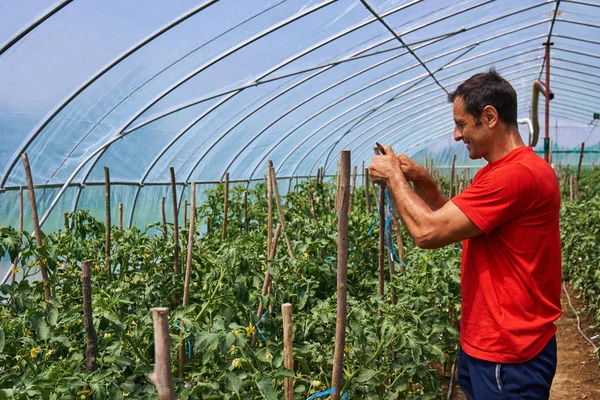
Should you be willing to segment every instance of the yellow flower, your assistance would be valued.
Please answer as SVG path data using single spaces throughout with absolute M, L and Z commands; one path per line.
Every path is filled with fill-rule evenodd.
M 33 347 L 30 351 L 30 357 L 32 358 L 36 358 L 39 351 L 40 350 L 35 347 Z
M 203 258 L 204 257 L 207 257 L 207 253 L 202 253 Z
M 236 345 L 232 345 L 230 351 L 230 355 L 234 356 L 236 353 L 237 348 Z
M 15 365 L 12 367 L 13 371 L 18 372 L 20 371 L 20 367 L 19 365 Z
M 207 289 L 207 285 L 206 282 L 203 286 L 203 290 L 206 290 Z
M 263 266 L 265 265 L 261 266 L 261 270 L 264 271 L 265 270 L 265 266 Z
M 350 352 L 352 348 L 351 347 L 350 345 L 345 345 L 344 350 L 344 352 L 348 353 L 349 352 Z
M 94 270 L 98 272 L 99 271 L 101 270 L 100 266 L 97 264 L 94 265 Z
M 24 332 L 26 336 L 32 335 L 31 334 L 32 332 L 28 329 L 25 329 Z
M 219 281 L 218 284 L 219 287 L 222 287 L 223 286 L 223 282 L 221 281 Z
M 44 355 L 44 359 L 48 359 L 53 355 L 55 351 L 51 349 L 50 349 L 46 351 Z
M 131 394 L 131 392 L 122 392 L 122 396 L 125 397 L 129 397 Z
M 246 330 L 246 335 L 249 336 L 255 331 L 255 328 L 253 324 L 251 322 L 248 327 L 244 328 L 245 332 Z
M 273 356 L 268 348 L 267 350 L 266 348 L 265 355 L 265 359 L 272 359 L 273 357 Z
M 149 256 L 149 254 L 148 253 L 144 253 L 143 256 L 144 258 L 148 258 Z
M 16 274 L 20 272 L 20 269 L 17 267 L 14 268 L 14 273 Z
M 304 252 L 303 255 L 306 260 L 308 257 L 308 253 L 306 252 Z
M 232 361 L 232 365 L 233 367 L 238 369 L 242 367 L 242 360 L 241 358 L 237 358 Z

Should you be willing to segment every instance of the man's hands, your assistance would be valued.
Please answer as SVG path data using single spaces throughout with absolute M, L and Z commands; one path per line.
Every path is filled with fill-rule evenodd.
M 378 155 L 374 156 L 369 168 L 371 179 L 376 183 L 389 185 L 389 181 L 398 174 L 402 176 L 408 181 L 418 182 L 430 178 L 426 169 L 405 155 L 401 154 L 395 155 L 391 146 L 384 146 L 386 155 Z
M 369 174 L 374 183 L 387 185 L 391 179 L 395 177 L 398 174 L 402 175 L 402 172 L 396 155 L 395 155 L 391 146 L 383 146 L 386 155 L 378 155 L 374 156 L 369 166 Z

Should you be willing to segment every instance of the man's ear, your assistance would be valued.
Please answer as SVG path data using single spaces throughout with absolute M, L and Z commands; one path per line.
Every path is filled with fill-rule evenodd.
M 482 112 L 482 122 L 486 124 L 489 128 L 493 128 L 498 124 L 499 118 L 497 110 L 492 106 L 488 105 L 486 106 L 485 106 Z

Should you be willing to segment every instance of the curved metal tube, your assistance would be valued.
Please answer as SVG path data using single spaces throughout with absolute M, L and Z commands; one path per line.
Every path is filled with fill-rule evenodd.
M 148 103 L 124 124 L 119 130 L 116 135 L 122 137 L 128 135 L 124 130 L 141 115 L 149 109 L 155 104 L 170 93 L 207 68 L 239 50 L 269 34 L 326 6 L 332 4 L 336 0 L 327 0 L 306 10 L 301 13 L 293 16 L 277 23 L 220 54 L 216 56 L 183 78 L 182 78 Z M 108 147 L 102 150 L 100 155 L 91 165 L 84 175 L 82 182 L 83 185 L 96 164 L 101 158 Z M 77 207 L 77 203 L 73 206 Z
M 71 0 L 66 0 L 59 4 L 39 19 L 35 21 L 26 28 L 24 29 L 0 48 L 0 56 L 37 27 L 55 14 L 67 5 L 73 1 Z
M 530 115 L 533 125 L 533 129 L 531 141 L 530 145 L 533 147 L 537 145 L 538 140 L 539 136 L 539 128 L 538 109 L 539 97 L 540 91 L 546 97 L 546 87 L 544 83 L 539 80 L 535 80 L 532 87 L 532 91 L 531 110 Z M 549 99 L 551 100 L 555 97 L 551 90 L 549 93 Z
M 218 0 L 209 0 L 208 2 L 196 8 L 169 24 L 160 29 L 125 52 L 111 62 L 97 73 L 89 80 L 77 89 L 61 104 L 55 109 L 46 115 L 43 121 L 37 125 L 29 134 L 25 142 L 18 151 L 13 154 L 11 161 L 0 182 L 0 187 L 3 187 L 22 153 L 26 151 L 29 146 L 35 139 L 52 120 L 56 116 L 81 93 L 106 73 L 122 61 L 154 39 L 204 9 L 216 2 Z

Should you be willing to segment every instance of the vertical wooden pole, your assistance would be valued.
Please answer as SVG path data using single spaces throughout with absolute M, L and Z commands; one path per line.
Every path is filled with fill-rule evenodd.
M 365 196 L 367 212 L 370 213 L 371 211 L 370 199 L 369 192 L 369 168 L 365 168 L 364 171 L 363 177 L 364 183 Z
M 69 218 L 68 220 L 69 213 L 66 211 L 65 210 L 63 214 L 64 220 L 64 229 L 66 233 L 69 229 Z
M 172 204 L 174 223 L 174 273 L 177 274 L 179 273 L 179 233 L 178 216 L 177 197 L 176 182 L 175 175 L 175 171 L 173 165 L 170 168 L 171 181 L 172 199 Z
M 350 198 L 349 210 L 351 212 L 354 199 L 355 190 L 357 177 L 357 168 L 356 164 L 353 168 L 352 186 Z
M 348 267 L 347 263 L 348 259 L 348 215 L 350 183 L 350 174 L 351 158 L 350 151 L 346 150 L 341 152 L 341 159 L 340 176 L 341 184 L 340 188 L 341 202 L 340 209 L 338 215 L 338 246 L 337 269 L 337 305 L 336 334 L 333 365 L 332 386 L 336 391 L 330 396 L 334 400 L 339 400 L 341 396 L 342 379 L 343 375 L 343 365 L 345 342 L 345 336 L 347 316 L 347 277 Z
M 161 199 L 161 209 L 162 223 L 163 237 L 166 238 L 167 236 L 167 227 L 166 216 L 165 205 L 166 199 L 167 198 L 163 197 Z
M 456 154 L 453 154 L 452 158 L 450 176 L 450 185 L 449 198 L 452 198 L 454 194 L 453 188 L 454 190 L 455 172 L 455 168 Z
M 92 372 L 96 370 L 97 340 L 97 336 L 93 322 L 92 298 L 91 275 L 91 260 L 87 260 L 82 263 L 82 268 L 80 276 L 82 286 L 83 300 L 83 317 L 86 335 L 86 368 L 87 372 Z
M 272 166 L 270 169 L 271 179 L 273 186 L 273 190 L 275 194 L 276 204 L 280 222 L 283 228 L 284 237 L 287 247 L 289 256 L 293 261 L 294 255 L 290 240 L 287 234 L 286 227 L 285 218 L 281 201 L 280 195 L 278 189 L 277 179 L 276 177 L 275 170 Z
M 550 114 L 549 110 L 550 96 L 550 46 L 554 44 L 548 41 L 543 44 L 546 46 L 545 57 L 546 76 L 545 89 L 545 126 L 544 149 L 544 158 L 546 162 L 550 163 L 549 154 L 549 142 L 550 138 L 549 136 Z
M 397 218 L 395 213 L 392 214 L 394 228 L 396 232 L 396 237 L 398 249 L 398 255 L 399 259 L 403 264 L 404 262 L 404 249 L 402 236 L 402 232 L 400 226 L 400 222 Z M 401 271 L 405 273 L 405 267 L 401 265 Z
M 108 280 L 111 281 L 112 279 L 112 272 L 110 263 L 111 251 L 111 210 L 110 203 L 111 199 L 110 190 L 110 177 L 109 168 L 105 166 L 104 168 L 105 176 L 105 185 L 106 193 L 105 197 L 106 201 L 105 208 L 106 206 L 106 222 L 105 245 L 105 260 L 106 268 L 108 275 Z
M 283 329 L 284 351 L 284 367 L 293 372 L 294 370 L 293 352 L 292 345 L 293 336 L 292 323 L 292 305 L 289 303 L 285 303 L 281 306 L 283 321 Z M 285 377 L 285 400 L 294 400 L 294 377 Z
M 23 247 L 22 246 L 23 226 L 24 218 L 24 207 L 23 192 L 23 188 L 21 185 L 19 188 L 19 248 Z M 12 267 L 11 284 L 15 282 L 16 274 L 16 269 L 20 259 L 20 251 L 15 258 Z M 68 220 L 66 217 L 67 225 L 68 230 Z M 68 216 L 68 212 L 65 212 L 65 215 Z
M 383 300 L 384 296 L 384 291 L 385 269 L 384 265 L 385 249 L 385 235 L 386 213 L 385 207 L 386 201 L 385 192 L 386 188 L 385 185 L 379 185 L 379 195 L 379 239 L 378 262 L 378 294 Z M 377 147 L 374 150 L 376 155 L 381 154 Z M 378 315 L 382 316 L 382 310 L 378 308 Z M 425 156 L 425 163 L 427 163 L 427 159 Z
M 314 220 L 318 223 L 317 216 L 316 218 L 315 206 L 312 188 L 312 187 L 309 181 L 308 187 L 309 199 L 310 203 L 311 215 Z
M 189 290 L 191 278 L 191 273 L 193 257 L 193 249 L 195 229 L 195 209 L 196 187 L 196 183 L 192 181 L 191 188 L 191 199 L 190 220 L 188 232 L 188 238 L 186 260 L 186 268 L 184 285 L 183 304 L 182 304 L 185 309 L 189 304 Z M 185 352 L 185 347 L 183 339 L 183 331 L 180 331 L 180 344 L 178 356 L 178 377 L 182 379 L 184 374 Z M 180 320 L 180 327 L 183 328 L 184 322 Z
M 160 400 L 174 400 L 175 398 L 172 381 L 171 368 L 171 355 L 168 316 L 168 308 L 151 308 L 150 310 L 153 316 L 155 351 L 155 364 L 154 371 L 148 375 L 150 379 L 156 387 Z
M 121 202 L 119 202 L 118 209 L 118 230 L 121 231 L 123 230 L 123 203 Z
M 184 199 L 183 212 L 183 229 L 185 230 L 187 227 L 187 213 L 188 203 L 187 199 Z
M 30 202 L 32 214 L 32 218 L 36 241 L 36 246 L 38 250 L 43 246 L 37 210 L 33 181 L 27 153 L 23 153 L 22 157 L 28 188 Z M 46 311 L 49 312 L 51 308 L 51 302 L 50 304 L 51 295 L 45 257 L 40 257 L 40 267 L 44 288 L 44 293 L 46 304 Z
M 576 176 L 578 180 L 580 176 L 580 174 L 582 162 L 584 155 L 585 142 L 582 142 L 581 145 L 579 160 L 578 163 L 577 174 Z

